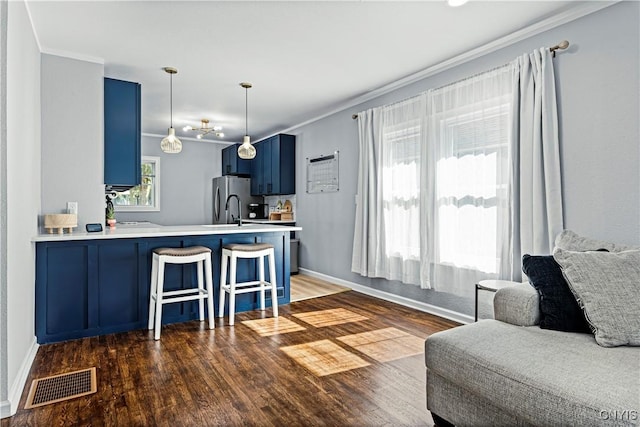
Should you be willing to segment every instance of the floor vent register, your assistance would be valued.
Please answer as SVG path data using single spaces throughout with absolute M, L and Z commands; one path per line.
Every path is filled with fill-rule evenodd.
M 26 403 L 25 409 L 29 409 L 63 401 L 97 392 L 96 373 L 96 367 L 86 369 L 33 380 Z

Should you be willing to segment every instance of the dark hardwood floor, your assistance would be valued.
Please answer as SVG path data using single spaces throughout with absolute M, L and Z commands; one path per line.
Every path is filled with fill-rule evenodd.
M 265 426 L 366 426 L 433 425 L 425 404 L 425 370 L 422 343 L 430 334 L 456 326 L 454 322 L 350 291 L 325 297 L 296 302 L 281 307 L 278 321 L 269 320 L 270 309 L 263 313 L 256 311 L 237 314 L 235 326 L 229 327 L 226 320 L 216 319 L 215 330 L 206 329 L 204 324 L 196 321 L 164 326 L 160 341 L 154 341 L 152 332 L 141 330 L 40 346 L 16 415 L 2 420 L 1 427 L 20 426 L 197 426 L 220 425 Z M 37 378 L 92 367 L 97 367 L 97 392 L 91 395 L 28 410 L 23 409 L 31 381 Z M 315 315 L 304 313 L 333 310 Z M 264 321 L 246 322 L 264 317 Z

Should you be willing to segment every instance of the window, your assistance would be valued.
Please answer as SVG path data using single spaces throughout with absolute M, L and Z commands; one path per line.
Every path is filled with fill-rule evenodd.
M 436 262 L 457 267 L 471 268 L 486 273 L 498 273 L 500 262 L 501 246 L 498 241 L 500 224 L 506 214 L 506 203 L 508 180 L 508 169 L 510 105 L 497 97 L 493 101 L 498 105 L 440 119 L 440 134 L 443 146 L 449 147 L 436 162 L 436 186 L 437 224 L 439 235 L 448 237 L 439 240 L 439 256 Z
M 141 167 L 141 184 L 126 191 L 117 193 L 117 197 L 113 200 L 116 211 L 121 212 L 152 211 L 160 211 L 160 157 L 155 157 L 143 156 Z
M 385 238 L 385 256 L 419 261 L 420 253 L 420 147 L 421 134 L 420 121 L 415 119 L 383 128 L 383 157 L 385 165 L 382 170 L 382 191 Z

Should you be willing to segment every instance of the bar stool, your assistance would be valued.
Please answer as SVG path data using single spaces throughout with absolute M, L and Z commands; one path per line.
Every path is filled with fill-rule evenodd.
M 265 309 L 265 290 L 271 290 L 272 307 L 273 317 L 278 317 L 278 309 L 274 246 L 273 245 L 264 243 L 255 243 L 253 244 L 228 244 L 223 246 L 222 251 L 219 306 L 218 317 L 223 317 L 224 311 L 225 294 L 229 292 L 229 325 L 234 325 L 235 305 L 235 298 L 236 294 L 255 292 L 260 292 L 260 307 L 263 312 Z M 257 281 L 253 281 L 236 283 L 236 267 L 238 258 L 249 258 L 258 259 L 259 267 L 259 276 Z M 265 256 L 268 256 L 270 276 L 270 281 L 266 283 L 265 279 L 264 266 Z M 230 260 L 229 283 L 227 283 L 227 267 L 229 258 Z
M 209 326 L 209 330 L 214 328 L 213 288 L 212 279 L 211 249 L 203 246 L 194 246 L 182 248 L 158 248 L 153 250 L 149 311 L 148 330 L 154 329 L 154 339 L 159 341 L 161 329 L 162 306 L 166 304 L 194 300 L 199 300 L 199 320 L 204 321 L 204 299 L 207 299 Z M 197 263 L 197 273 L 198 287 L 196 288 L 164 292 L 164 270 L 165 264 L 187 264 L 190 263 Z M 206 290 L 203 281 L 203 271 L 206 285 Z

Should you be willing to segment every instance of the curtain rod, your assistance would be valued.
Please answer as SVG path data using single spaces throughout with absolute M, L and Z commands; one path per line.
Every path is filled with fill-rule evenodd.
M 556 45 L 549 48 L 549 49 L 555 59 L 556 51 L 559 50 L 563 50 L 568 48 L 570 43 L 566 40 L 562 41 Z M 358 118 L 358 114 L 352 114 L 352 119 L 354 120 Z

